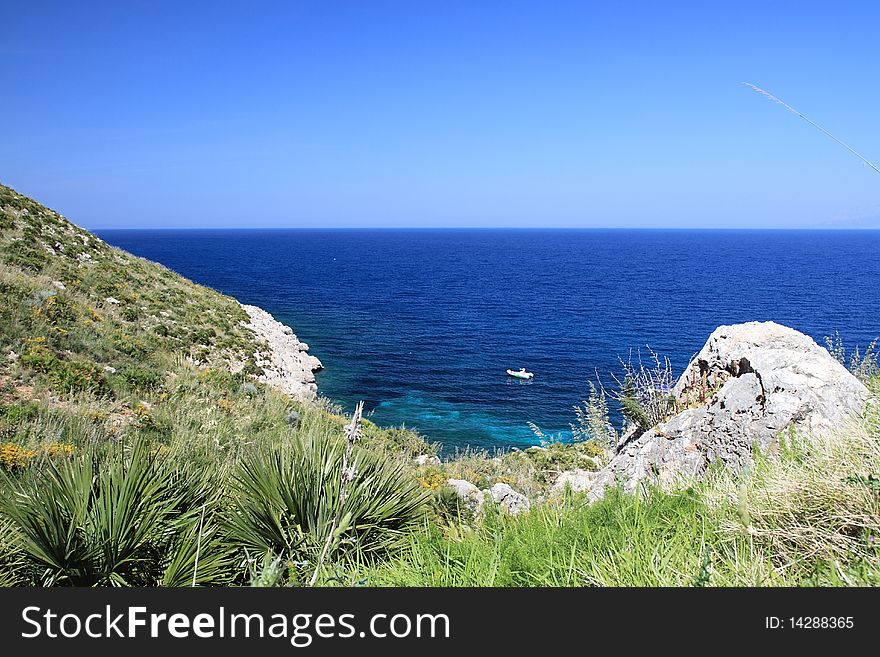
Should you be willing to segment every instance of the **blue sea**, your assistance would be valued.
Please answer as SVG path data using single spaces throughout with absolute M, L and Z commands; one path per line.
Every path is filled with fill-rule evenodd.
M 632 350 L 650 348 L 669 358 L 679 373 L 717 325 L 757 320 L 773 320 L 805 332 L 822 344 L 822 337 L 838 331 L 848 345 L 865 345 L 880 334 L 880 231 L 492 230 L 184 230 L 176 231 L 98 231 L 103 239 L 128 251 L 159 262 L 193 280 L 265 309 L 290 326 L 327 368 L 318 375 L 319 392 L 349 409 L 361 399 L 377 424 L 414 427 L 449 451 L 466 447 L 497 448 L 537 443 L 527 421 L 535 422 L 545 433 L 567 435 L 573 406 L 587 397 L 589 380 L 599 377 L 607 383 Z M 506 376 L 505 369 L 522 367 L 536 374 L 526 383 Z

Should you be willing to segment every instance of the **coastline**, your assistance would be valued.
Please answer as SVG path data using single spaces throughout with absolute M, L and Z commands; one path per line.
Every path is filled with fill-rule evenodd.
M 254 354 L 257 366 L 264 371 L 256 379 L 302 402 L 312 402 L 316 400 L 318 391 L 314 373 L 324 368 L 321 361 L 315 356 L 308 353 L 309 346 L 298 339 L 292 328 L 278 321 L 267 311 L 259 307 L 238 302 L 251 320 L 240 324 L 251 331 L 259 342 L 265 345 L 265 349 L 258 350 Z M 244 364 L 233 365 L 233 371 L 240 371 Z

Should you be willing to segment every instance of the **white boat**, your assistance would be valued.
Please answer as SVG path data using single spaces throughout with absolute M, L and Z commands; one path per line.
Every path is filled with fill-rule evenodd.
M 513 377 L 527 380 L 533 378 L 534 374 L 525 370 L 525 368 L 521 368 L 520 370 L 514 370 L 508 369 L 506 370 L 507 374 Z

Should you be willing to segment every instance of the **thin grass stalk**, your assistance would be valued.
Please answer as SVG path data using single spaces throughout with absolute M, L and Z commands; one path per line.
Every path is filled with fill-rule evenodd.
M 327 555 L 334 540 L 338 528 L 342 520 L 344 506 L 347 498 L 349 486 L 357 474 L 350 464 L 355 443 L 360 439 L 362 431 L 360 423 L 363 410 L 363 400 L 357 404 L 350 424 L 344 429 L 347 443 L 342 463 L 342 470 L 340 474 L 340 491 L 338 503 L 335 515 L 321 552 L 317 561 L 316 566 L 309 583 L 309 587 L 314 587 Z
M 743 84 L 786 108 L 792 113 L 816 128 L 849 151 L 877 173 L 880 173 L 880 169 L 874 164 L 847 144 L 797 110 L 769 92 L 749 82 L 744 82 Z
M 205 510 L 205 504 L 203 504 L 201 514 L 199 525 L 199 530 L 197 538 L 197 544 L 194 565 L 192 587 L 196 586 L 197 577 L 199 562 L 201 543 Z

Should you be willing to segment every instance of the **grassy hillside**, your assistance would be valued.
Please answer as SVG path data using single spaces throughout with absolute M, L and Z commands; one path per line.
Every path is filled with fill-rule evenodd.
M 449 462 L 416 466 L 412 457 L 435 451 L 417 432 L 379 428 L 366 420 L 354 426 L 331 403 L 301 404 L 256 381 L 255 351 L 264 348 L 240 322 L 247 317 L 235 300 L 109 245 L 39 204 L 0 185 L 0 585 L 155 585 L 278 584 L 463 585 L 669 585 L 880 584 L 880 413 L 873 407 L 864 420 L 819 443 L 791 436 L 779 457 L 761 462 L 741 479 L 720 471 L 684 490 L 647 490 L 633 497 L 614 491 L 596 505 L 579 496 L 546 494 L 560 470 L 596 468 L 605 452 L 592 441 L 507 454 L 465 454 Z M 483 489 L 502 481 L 534 500 L 531 513 L 511 518 L 488 505 L 484 518 L 475 518 L 445 484 L 450 477 L 467 479 Z
M 53 211 L 0 184 L 0 349 L 5 357 L 0 362 L 0 442 L 5 443 L 4 465 L 15 467 L 14 453 L 44 452 L 54 441 L 66 448 L 87 438 L 97 441 L 145 436 L 165 443 L 175 436 L 213 435 L 219 445 L 233 444 L 269 426 L 288 427 L 284 420 L 290 411 L 322 418 L 341 429 L 343 418 L 299 405 L 252 380 L 260 371 L 253 354 L 264 347 L 241 322 L 248 318 L 236 300 L 190 281 L 161 266 L 110 246 Z M 429 449 L 417 439 L 401 432 L 398 442 L 410 441 L 412 449 Z

